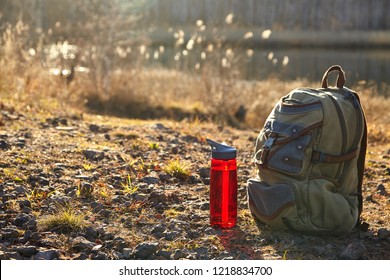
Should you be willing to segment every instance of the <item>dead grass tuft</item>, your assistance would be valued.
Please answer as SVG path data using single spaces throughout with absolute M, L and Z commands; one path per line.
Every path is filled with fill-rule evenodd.
M 79 232 L 83 230 L 86 226 L 86 222 L 83 215 L 77 214 L 71 209 L 68 207 L 64 207 L 66 208 L 61 208 L 58 212 L 40 219 L 39 224 L 42 229 L 48 231 L 52 231 L 60 233 L 66 233 Z
M 190 175 L 191 174 L 190 167 L 189 163 L 185 161 L 178 159 L 173 159 L 175 160 L 170 160 L 166 165 L 164 169 L 164 171 L 173 176 L 180 179 L 187 179 Z

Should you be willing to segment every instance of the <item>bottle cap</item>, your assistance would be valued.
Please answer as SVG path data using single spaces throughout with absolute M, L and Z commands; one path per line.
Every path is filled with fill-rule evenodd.
M 223 144 L 215 142 L 215 141 L 208 139 L 206 139 L 207 143 L 211 146 L 212 152 L 212 158 L 217 159 L 232 159 L 236 158 L 237 152 L 236 148 Z

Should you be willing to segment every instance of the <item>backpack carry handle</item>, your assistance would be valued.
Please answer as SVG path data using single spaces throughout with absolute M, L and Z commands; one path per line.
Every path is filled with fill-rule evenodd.
M 326 71 L 322 79 L 322 88 L 328 88 L 328 76 L 330 72 L 334 71 L 338 71 L 337 83 L 336 84 L 338 88 L 343 88 L 343 87 L 345 83 L 345 73 L 339 65 L 333 65 Z

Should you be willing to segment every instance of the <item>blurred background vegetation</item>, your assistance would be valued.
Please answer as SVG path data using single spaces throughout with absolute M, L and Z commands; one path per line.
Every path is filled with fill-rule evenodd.
M 369 95 L 388 100 L 390 79 L 390 0 L 367 1 L 363 0 L 280 0 L 135 0 L 0 0 L 0 88 L 5 96 L 21 103 L 30 101 L 44 105 L 51 95 L 61 107 L 62 102 L 76 106 L 84 106 L 93 111 L 130 117 L 155 118 L 167 117 L 179 119 L 188 118 L 211 119 L 237 126 L 259 127 L 278 97 L 299 86 L 318 87 L 323 73 L 331 64 L 341 64 L 347 73 L 347 85 Z

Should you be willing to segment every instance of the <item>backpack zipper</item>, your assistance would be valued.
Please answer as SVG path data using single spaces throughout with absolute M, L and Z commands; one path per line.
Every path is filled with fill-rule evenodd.
M 274 141 L 273 145 L 283 145 L 281 144 L 287 143 L 304 135 L 309 134 L 309 132 L 316 128 L 320 127 L 323 125 L 323 121 L 320 121 L 309 126 L 302 130 L 298 133 L 294 135 L 284 139 Z

